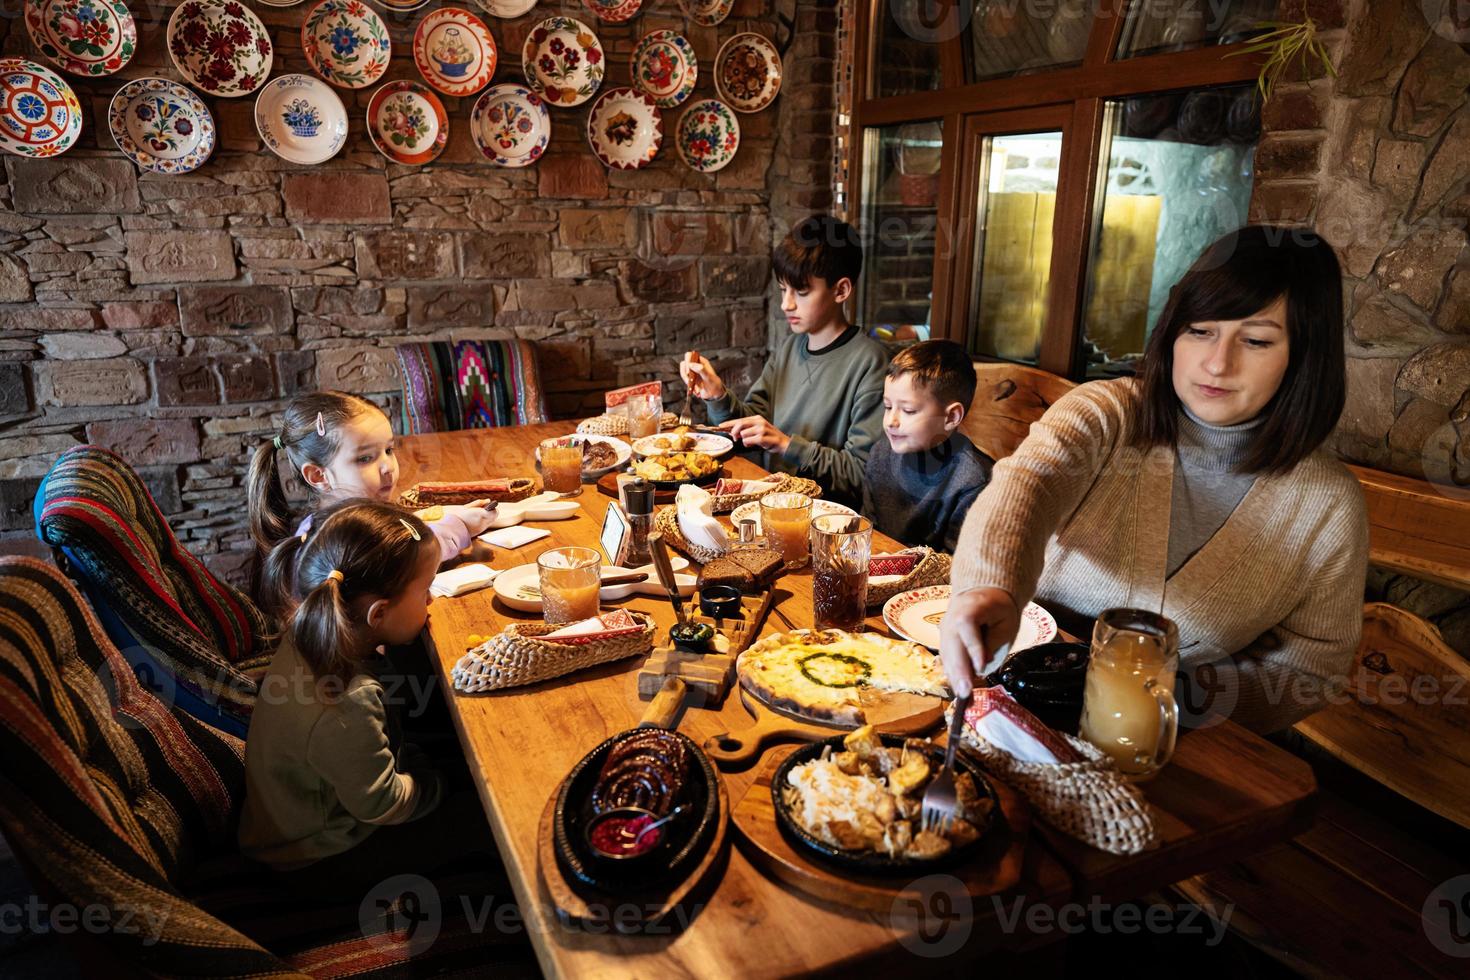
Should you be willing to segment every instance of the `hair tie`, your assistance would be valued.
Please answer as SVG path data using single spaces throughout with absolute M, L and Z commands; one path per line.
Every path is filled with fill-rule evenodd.
M 335 579 L 338 583 L 344 582 L 344 574 L 339 570 L 334 568 L 326 574 L 324 581 Z
M 315 426 L 317 434 L 324 437 L 326 434 L 323 413 L 319 411 L 316 417 Z
M 400 523 L 402 524 L 412 537 L 414 541 L 420 541 L 421 539 L 419 532 L 405 518 L 400 518 Z
M 283 447 L 281 437 L 278 435 L 273 437 L 272 442 L 275 450 L 280 451 Z

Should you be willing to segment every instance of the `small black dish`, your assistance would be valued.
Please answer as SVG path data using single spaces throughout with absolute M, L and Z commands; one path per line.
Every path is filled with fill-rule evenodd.
M 1056 641 L 1019 651 L 985 679 L 988 686 L 999 684 L 1021 705 L 1050 727 L 1071 734 L 1076 734 L 1079 726 L 1090 648 L 1086 643 Z
M 680 733 L 671 733 L 683 743 L 690 760 L 690 770 L 679 802 L 688 803 L 687 809 L 661 828 L 665 835 L 654 851 L 657 859 L 628 861 L 606 860 L 587 844 L 586 827 L 598 815 L 592 811 L 591 795 L 610 749 L 625 739 L 647 733 L 647 729 L 635 729 L 610 737 L 581 759 L 558 788 L 553 817 L 554 848 L 560 868 L 579 882 L 607 892 L 654 891 L 687 875 L 701 861 L 719 825 L 718 773 L 698 745 Z
M 670 638 L 678 648 L 695 653 L 707 652 L 715 636 L 715 629 L 707 623 L 687 622 L 670 627 Z
M 843 736 L 837 736 L 797 748 L 781 763 L 772 780 L 771 789 L 776 821 L 782 832 L 798 851 L 809 853 L 827 863 L 849 871 L 877 875 L 913 874 L 952 866 L 965 860 L 993 834 L 1004 818 L 994 789 L 979 768 L 960 751 L 955 754 L 955 773 L 970 773 L 978 791 L 989 797 L 993 805 L 990 825 L 973 842 L 952 848 L 949 852 L 936 858 L 918 859 L 896 858 L 874 852 L 856 852 L 836 847 L 811 834 L 791 814 L 782 794 L 790 772 L 797 766 L 820 757 L 824 749 L 831 746 L 833 753 L 843 751 Z M 907 740 L 904 736 L 880 734 L 883 746 L 891 748 L 902 748 Z M 928 753 L 936 769 L 943 764 L 944 750 L 932 745 Z
M 700 607 L 704 615 L 719 620 L 739 618 L 742 600 L 742 592 L 738 587 L 727 585 L 711 585 L 701 589 L 699 597 Z
M 598 845 L 598 827 L 613 821 L 637 820 L 645 818 L 650 822 L 658 820 L 658 815 L 642 807 L 626 806 L 612 809 L 596 815 L 584 823 L 584 840 L 589 852 L 596 861 L 609 863 L 614 869 L 624 869 L 650 862 L 652 858 L 664 850 L 664 845 L 669 839 L 667 832 L 668 824 L 657 827 L 649 833 L 655 838 L 640 851 L 612 852 Z

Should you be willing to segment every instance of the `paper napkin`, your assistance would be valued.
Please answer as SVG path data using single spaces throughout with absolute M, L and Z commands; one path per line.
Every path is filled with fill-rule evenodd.
M 521 525 L 517 525 L 488 532 L 480 535 L 480 539 L 494 546 L 509 550 L 516 549 L 549 536 L 551 532 L 543 528 L 534 528 Z
M 440 597 L 453 597 L 490 585 L 499 572 L 483 564 L 465 564 L 437 574 L 432 581 L 430 590 L 433 595 Z

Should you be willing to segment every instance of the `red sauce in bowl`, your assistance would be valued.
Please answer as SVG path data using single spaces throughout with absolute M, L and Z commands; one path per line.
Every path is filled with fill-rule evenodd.
M 658 846 L 664 828 L 655 828 L 638 840 L 637 835 L 642 829 L 655 821 L 653 816 L 646 814 L 630 817 L 613 814 L 595 823 L 589 832 L 589 840 L 592 846 L 601 853 L 617 857 L 627 857 L 646 853 Z

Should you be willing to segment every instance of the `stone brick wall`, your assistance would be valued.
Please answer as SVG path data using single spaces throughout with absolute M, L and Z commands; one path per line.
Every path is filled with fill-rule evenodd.
M 1446 493 L 1470 499 L 1470 247 L 1465 233 L 1470 201 L 1470 22 L 1462 5 L 1432 0 L 1289 0 L 1281 4 L 1283 19 L 1297 19 L 1304 6 L 1328 32 L 1338 74 L 1284 84 L 1264 110 L 1252 218 L 1312 224 L 1338 248 L 1344 266 L 1348 320 L 1348 404 L 1332 444 L 1346 460 L 1433 481 Z M 1375 571 L 1370 577 L 1370 594 L 1430 618 L 1456 649 L 1470 657 L 1470 597 L 1453 590 Z
M 247 553 L 240 484 L 250 451 L 273 432 L 283 403 L 298 391 L 330 387 L 365 393 L 391 408 L 398 385 L 392 347 L 403 340 L 523 336 L 538 342 L 553 415 L 566 418 L 599 410 L 604 389 L 653 377 L 674 383 L 669 398 L 681 397 L 674 363 L 688 346 L 709 351 L 737 388 L 756 375 L 779 317 L 769 285 L 769 248 L 798 216 L 830 206 L 834 0 L 735 0 L 732 17 L 714 29 L 687 23 L 675 0 L 645 0 L 641 15 L 624 25 L 594 24 L 608 57 L 607 86 L 629 83 L 628 55 L 643 32 L 672 27 L 687 33 L 701 62 L 696 98 L 714 96 L 713 65 L 720 42 L 743 29 L 764 33 L 782 50 L 786 68 L 782 94 L 770 110 L 740 117 L 743 143 L 732 165 L 714 175 L 696 174 L 679 161 L 671 137 L 682 108 L 665 112 L 665 147 L 651 168 L 631 173 L 608 173 L 591 154 L 584 135 L 588 106 L 553 111 L 553 140 L 546 158 L 521 171 L 481 164 L 467 130 L 470 100 L 444 99 L 451 122 L 448 148 L 432 166 L 389 165 L 367 139 L 363 115 L 369 93 L 340 91 L 352 119 L 348 147 L 327 165 L 299 169 L 263 148 L 253 126 L 253 99 L 207 99 L 219 128 L 219 148 L 204 168 L 185 176 L 142 175 L 114 146 L 105 126 L 106 105 L 124 78 L 174 76 L 162 35 L 173 5 L 130 3 L 140 28 L 139 53 L 121 75 L 99 80 L 68 78 L 83 100 L 86 127 L 81 145 L 55 160 L 4 159 L 0 182 L 0 550 L 32 550 L 30 505 L 39 479 L 59 452 L 86 441 L 115 447 L 139 468 L 185 543 L 218 570 L 237 576 Z M 512 21 L 487 18 L 501 51 L 495 82 L 520 79 L 521 44 L 539 18 L 563 13 L 594 22 L 579 0 L 543 0 L 529 15 Z M 277 50 L 273 74 L 308 71 L 299 44 L 305 5 L 287 8 L 250 5 L 270 28 Z M 387 15 L 395 52 L 387 79 L 417 77 L 409 54 L 413 27 L 437 1 L 411 14 Z M 40 59 L 18 18 L 0 19 L 0 53 Z

